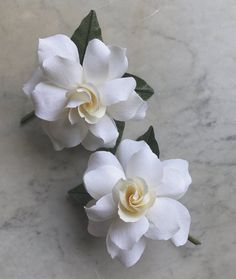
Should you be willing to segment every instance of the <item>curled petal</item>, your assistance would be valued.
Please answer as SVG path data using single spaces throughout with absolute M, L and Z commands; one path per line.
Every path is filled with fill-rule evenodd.
M 142 177 L 151 188 L 156 189 L 158 184 L 161 182 L 162 176 L 162 166 L 160 161 L 157 156 L 152 152 L 150 148 L 146 148 L 142 149 L 131 157 L 127 165 L 126 173 L 127 177 Z
M 123 172 L 123 170 L 123 169 L 116 157 L 111 153 L 106 151 L 98 151 L 92 154 L 91 155 L 88 162 L 88 166 L 87 171 L 94 170 L 100 167 L 105 166 L 111 166 L 115 167 L 119 169 Z M 123 178 L 124 176 L 124 172 L 123 174 Z
M 126 101 L 122 101 L 117 103 L 110 106 L 109 105 L 108 111 L 111 116 L 115 119 L 121 121 L 126 121 L 131 119 L 136 120 L 142 119 L 145 117 L 147 108 L 147 102 L 143 101 L 134 90 L 132 92 Z
M 91 220 L 97 222 L 104 221 L 110 219 L 116 215 L 117 213 L 117 207 L 114 202 L 112 196 L 112 194 L 110 193 L 100 198 L 96 203 L 96 204 L 90 207 L 85 207 L 85 210 L 90 221 Z
M 55 56 L 44 60 L 42 67 L 44 74 L 45 78 L 51 83 L 58 86 L 68 89 L 68 90 L 76 88 L 82 81 L 82 68 L 79 62 L 75 62 L 68 59 L 57 56 Z
M 90 132 L 95 136 L 102 139 L 105 145 L 111 142 L 114 142 L 114 145 L 119 134 L 116 126 L 115 123 L 109 116 L 105 115 L 104 116 L 103 118 L 102 118 L 95 124 L 88 125 Z
M 110 48 L 109 67 L 108 80 L 119 78 L 123 76 L 126 72 L 128 67 L 128 61 L 126 55 L 126 49 L 124 48 L 119 47 L 115 46 L 108 46 L 109 50 Z
M 132 93 L 135 88 L 136 84 L 136 82 L 134 78 L 123 78 L 111 80 L 106 82 L 101 86 L 98 88 L 99 94 L 100 92 L 100 97 L 102 104 L 107 106 L 123 101 L 127 100 Z
M 145 249 L 146 243 L 144 238 L 141 238 L 138 242 L 134 244 L 132 248 L 128 250 L 123 250 L 116 246 L 111 240 L 109 236 L 107 236 L 106 240 L 106 244 L 108 252 L 113 259 L 116 258 L 123 264 L 127 267 L 130 267 L 137 263 L 141 257 Z
M 106 80 L 107 78 L 109 67 L 109 61 L 110 51 L 108 47 L 101 41 L 97 39 L 94 39 L 89 42 L 87 47 L 86 50 L 83 63 L 84 75 L 85 80 L 94 84 L 100 84 Z
M 158 191 L 158 196 L 162 196 L 171 197 L 177 199 L 181 198 L 186 192 L 188 189 L 192 181 L 191 177 L 189 173 L 188 168 L 189 165 L 187 161 L 179 159 L 173 159 L 171 160 L 167 160 L 162 162 L 163 168 L 163 176 L 162 183 L 158 186 L 157 193 Z
M 180 228 L 178 232 L 171 238 L 172 242 L 177 246 L 179 246 L 183 245 L 187 242 L 188 238 L 191 220 L 190 214 L 189 213 L 186 207 L 185 207 L 180 203 L 177 201 L 175 201 L 176 210 L 177 220 Z
M 128 168 L 127 167 L 127 165 L 131 157 L 136 153 L 143 149 L 149 149 L 149 146 L 143 141 L 136 141 L 128 139 L 125 139 L 124 141 L 123 139 L 118 147 L 116 155 L 118 159 L 121 163 L 124 169 Z
M 136 222 L 127 223 L 118 218 L 113 222 L 109 229 L 108 235 L 109 235 L 111 241 L 118 247 L 123 250 L 130 250 L 142 237 L 147 231 L 149 227 L 149 223 L 146 217 L 143 216 Z
M 93 170 L 86 171 L 83 180 L 84 180 L 84 184 L 87 191 L 93 198 L 97 200 L 106 195 L 110 193 L 111 193 L 113 187 L 120 179 L 124 177 L 124 175 L 123 171 L 113 166 L 106 165 L 100 167 Z
M 51 140 L 54 146 L 55 150 L 61 150 L 66 147 L 68 147 L 67 148 L 76 146 L 81 143 L 81 142 L 85 137 L 88 131 L 87 127 L 83 121 L 82 120 L 73 125 L 69 122 L 67 113 L 65 115 L 56 121 L 49 122 L 47 121 L 41 121 L 41 125 Z
M 59 34 L 45 38 L 43 38 L 39 39 L 38 51 L 38 55 L 40 64 L 46 59 L 54 56 L 58 56 L 75 61 L 79 61 L 79 55 L 78 50 L 76 46 L 68 36 L 62 34 Z
M 66 105 L 67 100 L 66 99 L 66 90 L 63 89 L 46 83 L 40 82 L 35 88 L 31 96 L 35 105 L 35 112 L 36 116 L 44 120 L 50 121 L 54 121 L 58 119 L 61 115 Z
M 171 238 L 179 231 L 180 227 L 177 216 L 176 209 L 176 201 L 172 199 L 166 198 L 157 198 L 154 204 L 148 211 L 146 215 L 151 225 L 150 226 L 149 231 L 144 235 L 152 239 L 164 240 L 167 240 Z

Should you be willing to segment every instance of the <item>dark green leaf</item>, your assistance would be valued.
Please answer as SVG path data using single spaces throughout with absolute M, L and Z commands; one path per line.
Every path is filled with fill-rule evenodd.
M 79 204 L 84 206 L 85 205 L 93 198 L 89 195 L 84 187 L 83 183 L 68 191 L 69 196 Z
M 150 147 L 154 154 L 155 153 L 159 158 L 160 153 L 158 144 L 155 138 L 155 135 L 154 130 L 152 126 L 149 127 L 149 128 L 142 136 L 138 137 L 137 141 L 139 141 L 144 140 Z
M 91 10 L 87 16 L 83 19 L 81 23 L 72 36 L 71 40 L 75 43 L 79 51 L 80 61 L 82 65 L 83 61 L 86 49 L 89 41 L 95 38 L 102 40 L 101 28 L 100 27 L 97 18 L 95 10 Z
M 138 94 L 143 100 L 147 100 L 154 94 L 154 90 L 142 79 L 134 75 L 129 73 L 125 73 L 124 77 L 133 77 L 136 81 L 137 84 L 135 90 Z

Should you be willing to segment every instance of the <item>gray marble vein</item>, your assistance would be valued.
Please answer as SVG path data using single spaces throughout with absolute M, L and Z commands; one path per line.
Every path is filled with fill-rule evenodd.
M 167 279 L 175 278 L 202 279 L 220 278 L 234 279 L 236 272 L 236 186 L 236 40 L 235 36 L 236 24 L 236 2 L 232 0 L 124 0 L 66 0 L 9 0 L 0 2 L 0 120 L 0 279 L 93 279 L 123 278 L 132 279 L 152 278 Z M 150 241 L 142 259 L 136 266 L 127 270 L 117 262 L 111 260 L 106 251 L 104 240 L 97 239 L 89 236 L 86 230 L 87 222 L 83 209 L 70 201 L 66 195 L 67 190 L 80 183 L 82 174 L 86 167 L 89 153 L 79 147 L 59 152 L 53 151 L 51 144 L 41 129 L 38 122 L 34 121 L 23 127 L 19 127 L 19 119 L 33 107 L 20 89 L 36 65 L 36 50 L 38 38 L 58 33 L 71 34 L 90 9 L 96 9 L 106 42 L 128 47 L 129 71 L 148 80 L 156 92 L 152 100 L 147 117 L 143 122 L 128 123 L 125 136 L 134 138 L 146 130 L 150 123 L 154 126 L 160 146 L 162 159 L 175 158 L 185 158 L 190 162 L 193 185 L 182 201 L 190 210 L 192 217 L 191 233 L 201 239 L 203 244 L 198 248 L 188 243 L 185 247 L 177 248 L 168 242 Z

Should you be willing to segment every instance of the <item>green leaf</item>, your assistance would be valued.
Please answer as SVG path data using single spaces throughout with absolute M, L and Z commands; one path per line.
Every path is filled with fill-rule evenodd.
M 83 184 L 83 183 L 68 191 L 69 196 L 79 204 L 83 206 L 87 204 L 92 198 L 87 192 Z
M 159 158 L 160 153 L 158 144 L 155 138 L 155 135 L 154 130 L 152 126 L 150 126 L 148 130 L 141 136 L 137 138 L 137 142 L 138 141 L 144 140 L 150 147 L 153 153 L 155 153 Z
M 153 88 L 148 85 L 144 80 L 134 75 L 129 73 L 125 73 L 124 77 L 133 77 L 136 81 L 137 84 L 135 90 L 140 97 L 144 100 L 146 101 L 147 100 L 154 94 L 154 92 Z
M 95 10 L 91 10 L 87 16 L 83 19 L 81 23 L 72 36 L 71 40 L 75 43 L 79 51 L 80 61 L 81 65 L 82 65 L 86 49 L 89 41 L 95 38 L 102 40 L 101 28 L 100 27 L 97 18 Z

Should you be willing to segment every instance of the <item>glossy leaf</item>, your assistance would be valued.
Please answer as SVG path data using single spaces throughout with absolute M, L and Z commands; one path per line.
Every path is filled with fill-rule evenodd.
M 78 49 L 80 58 L 80 62 L 82 65 L 87 46 L 89 41 L 95 38 L 102 40 L 102 36 L 101 29 L 98 22 L 95 10 L 91 10 L 87 16 L 83 19 L 81 23 L 72 36 L 71 40 L 75 43 Z
M 147 82 L 142 79 L 141 78 L 129 73 L 127 73 L 123 76 L 126 77 L 133 77 L 136 81 L 137 84 L 135 90 L 140 97 L 144 100 L 148 100 L 154 93 L 154 91 L 152 87 L 147 84 Z
M 84 187 L 83 183 L 68 191 L 69 196 L 75 201 L 79 204 L 83 206 L 87 204 L 92 198 L 87 192 L 85 188 Z
M 155 153 L 159 158 L 160 153 L 158 144 L 155 138 L 155 135 L 154 130 L 152 126 L 150 126 L 148 130 L 141 136 L 137 138 L 137 142 L 138 141 L 144 140 L 150 147 L 153 153 Z

